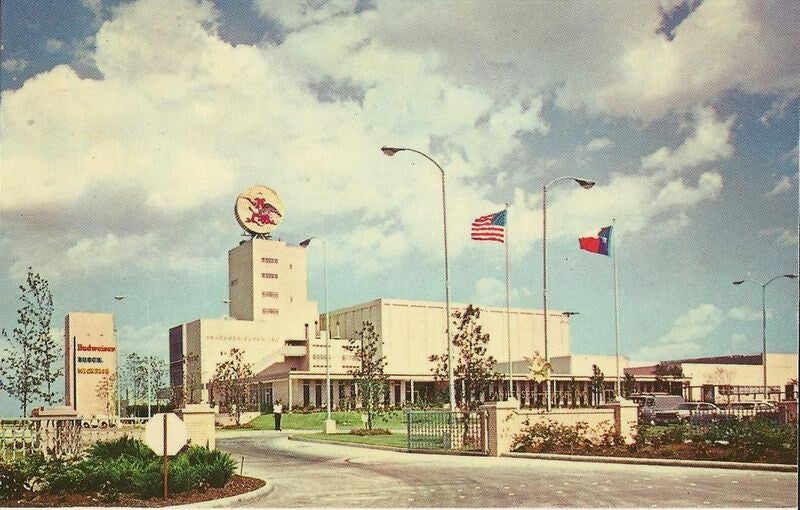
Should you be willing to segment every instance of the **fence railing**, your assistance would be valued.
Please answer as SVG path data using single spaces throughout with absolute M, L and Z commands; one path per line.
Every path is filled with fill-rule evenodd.
M 717 410 L 692 410 L 689 416 L 688 423 L 691 427 L 704 429 L 725 426 L 736 422 L 756 419 L 766 421 L 776 425 L 787 424 L 786 413 L 781 410 L 727 409 L 719 409 Z
M 139 439 L 143 437 L 144 429 L 147 419 L 123 419 L 106 428 L 88 426 L 84 419 L 74 418 L 33 417 L 28 418 L 0 419 L 0 461 L 13 461 L 35 452 L 40 452 L 48 456 L 63 457 L 71 457 L 79 454 L 95 442 L 112 440 L 127 436 Z
M 488 449 L 487 438 L 487 416 L 485 412 L 420 411 L 406 410 L 407 434 L 407 444 L 409 450 L 446 450 L 464 452 L 486 453 Z

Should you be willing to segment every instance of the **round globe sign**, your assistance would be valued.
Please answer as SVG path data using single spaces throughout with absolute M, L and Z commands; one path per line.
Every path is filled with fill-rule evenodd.
M 244 190 L 237 198 L 235 206 L 235 214 L 237 221 L 242 228 L 255 235 L 263 235 L 268 234 L 278 226 L 282 219 L 284 208 L 281 200 L 275 191 L 268 187 L 260 185 L 255 185 Z

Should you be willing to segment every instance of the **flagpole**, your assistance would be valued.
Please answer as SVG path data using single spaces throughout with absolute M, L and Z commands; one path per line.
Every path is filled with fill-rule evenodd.
M 507 322 L 506 326 L 507 332 L 508 353 L 509 367 L 509 398 L 514 398 L 513 383 L 513 364 L 511 348 L 510 323 L 510 288 L 509 265 L 509 229 L 508 210 L 509 204 L 505 203 L 505 238 L 504 242 L 505 246 L 505 266 L 506 288 L 506 314 Z
M 619 243 L 619 237 L 616 232 L 615 217 L 612 220 L 612 233 L 613 239 L 612 255 L 613 267 L 614 289 L 614 302 L 615 324 L 615 345 L 616 367 L 616 397 L 621 398 L 620 364 L 619 343 L 620 330 L 619 327 L 619 309 L 618 286 L 617 251 Z

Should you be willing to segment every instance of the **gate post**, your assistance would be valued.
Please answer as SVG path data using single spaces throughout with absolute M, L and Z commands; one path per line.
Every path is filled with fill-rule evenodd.
M 486 426 L 482 433 L 485 437 L 484 442 L 488 455 L 493 456 L 499 456 L 504 453 L 509 453 L 513 439 L 513 435 L 517 428 L 513 422 L 513 417 L 519 409 L 519 401 L 513 398 L 505 401 L 493 402 L 489 402 L 481 406 L 481 411 L 486 412 Z

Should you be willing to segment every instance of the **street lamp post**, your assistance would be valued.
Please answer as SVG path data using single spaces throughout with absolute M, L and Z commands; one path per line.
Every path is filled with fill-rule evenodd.
M 150 307 L 148 301 L 136 295 L 117 295 L 113 298 L 120 302 L 127 298 L 135 298 L 139 299 L 144 303 L 146 311 L 146 322 L 149 329 L 150 323 Z M 148 365 L 147 370 L 147 393 L 148 415 L 148 419 L 151 415 L 151 384 L 150 369 Z M 117 383 L 119 386 L 119 355 L 117 354 Z M 119 346 L 117 346 L 117 353 L 119 350 Z
M 754 283 L 762 287 L 762 359 L 763 381 L 763 391 L 765 400 L 768 400 L 767 372 L 766 339 L 766 287 L 775 280 L 782 278 L 795 279 L 799 276 L 795 274 L 784 274 L 775 276 L 763 283 L 755 280 L 749 279 L 738 280 L 733 282 L 734 285 L 740 285 L 746 282 Z
M 328 290 L 327 262 L 326 249 L 326 243 L 324 239 L 317 237 L 310 237 L 299 244 L 305 248 L 310 244 L 313 239 L 322 242 L 323 252 L 324 297 L 325 303 L 326 337 L 325 352 L 326 360 L 326 408 L 327 412 L 326 433 L 331 429 L 335 430 L 335 422 L 333 422 L 331 414 L 331 388 L 330 365 L 330 347 L 331 327 L 329 313 Z
M 447 230 L 446 203 L 445 180 L 445 173 L 443 169 L 436 161 L 426 154 L 416 149 L 401 147 L 387 147 L 385 146 L 380 149 L 387 156 L 392 156 L 401 151 L 408 151 L 416 153 L 427 159 L 436 166 L 440 173 L 441 177 L 444 248 L 445 288 L 446 312 L 446 324 L 448 367 L 449 398 L 451 411 L 455 411 L 456 407 L 453 365 L 450 306 L 449 291 L 449 276 L 448 253 Z
M 591 189 L 596 183 L 591 180 L 569 176 L 562 176 L 551 181 L 543 186 L 542 216 L 543 226 L 543 315 L 544 337 L 544 353 L 546 366 L 549 366 L 549 354 L 547 318 L 547 220 L 546 208 L 547 198 L 547 191 L 549 187 L 561 181 L 572 180 L 585 189 Z M 547 377 L 545 381 L 546 387 L 546 408 L 549 413 L 551 409 L 550 371 L 548 367 Z

